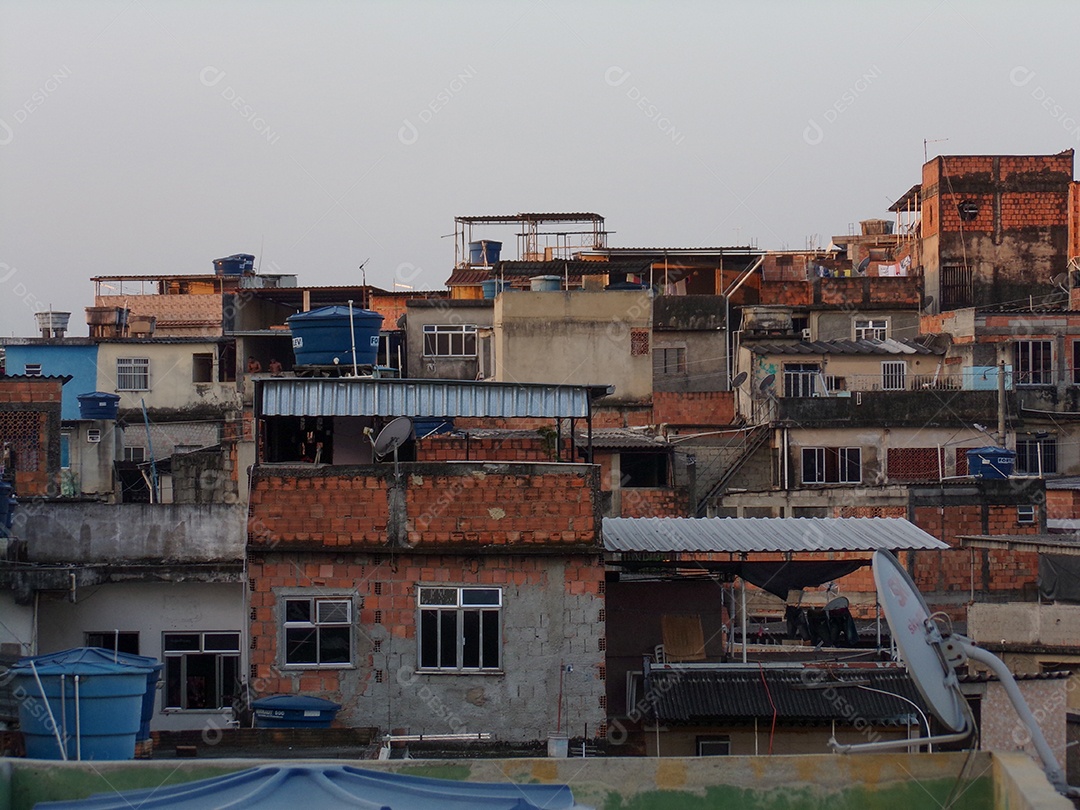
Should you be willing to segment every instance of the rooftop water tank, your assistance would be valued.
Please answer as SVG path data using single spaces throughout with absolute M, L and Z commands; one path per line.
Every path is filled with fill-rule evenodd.
M 530 278 L 530 289 L 533 291 L 559 291 L 562 287 L 562 277 L 555 275 L 541 275 Z
M 229 256 L 213 260 L 216 275 L 241 275 L 254 272 L 254 255 L 248 254 L 234 254 Z
M 155 682 L 161 663 L 139 656 L 120 656 L 99 648 L 76 648 L 57 653 L 22 659 L 12 667 L 16 695 L 25 695 L 19 702 L 19 719 L 28 758 L 63 759 L 61 745 L 68 759 L 101 760 L 133 759 L 136 739 L 142 726 L 143 708 L 152 675 Z
M 498 294 L 506 290 L 510 289 L 509 283 L 501 279 L 485 279 L 481 284 L 484 299 L 492 299 L 496 298 Z
M 263 728 L 329 728 L 341 708 L 340 704 L 322 698 L 296 695 L 276 695 L 252 701 L 256 727 Z
M 35 318 L 43 338 L 63 338 L 68 328 L 71 312 L 47 311 L 35 313 Z
M 470 264 L 488 266 L 498 263 L 500 257 L 502 242 L 487 240 L 469 242 L 470 258 Z
M 92 392 L 77 395 L 80 413 L 80 419 L 89 420 L 116 420 L 120 396 L 112 393 L 104 392 Z
M 290 316 L 287 320 L 292 336 L 294 357 L 297 365 L 349 365 L 353 364 L 352 343 L 350 339 L 350 308 L 346 306 L 330 306 Z M 376 362 L 379 343 L 379 333 L 384 317 L 379 313 L 353 307 L 352 311 L 353 337 L 355 341 L 356 363 L 360 365 L 372 365 Z
M 1010 477 L 1013 473 L 1015 465 L 1016 453 L 1008 449 L 991 446 L 968 449 L 966 453 L 968 461 L 969 474 L 975 477 L 991 479 L 1005 479 Z

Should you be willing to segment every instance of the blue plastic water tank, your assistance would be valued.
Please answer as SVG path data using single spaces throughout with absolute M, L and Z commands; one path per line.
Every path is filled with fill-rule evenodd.
M 297 365 L 351 365 L 353 361 L 350 337 L 350 308 L 346 306 L 330 306 L 290 316 L 287 320 L 292 335 L 294 355 Z M 353 307 L 352 315 L 357 365 L 373 365 L 377 358 L 380 328 L 384 317 L 379 313 Z
M 501 279 L 485 279 L 481 284 L 484 299 L 492 299 L 496 298 L 498 294 L 510 288 L 509 283 Z
M 151 674 L 160 671 L 160 663 L 153 661 L 157 667 L 125 660 L 99 648 L 76 648 L 57 653 L 20 660 L 11 670 L 14 676 L 14 693 L 19 700 L 19 718 L 28 758 L 62 759 L 57 731 L 69 759 L 74 759 L 79 752 L 84 760 L 133 759 L 136 739 L 142 724 L 143 705 Z M 75 699 L 75 677 L 79 677 L 79 697 Z
M 554 275 L 542 275 L 530 278 L 530 287 L 531 291 L 558 291 L 562 289 L 562 277 Z
M 102 392 L 91 392 L 78 395 L 77 397 L 81 419 L 92 420 L 116 420 L 120 396 L 112 393 Z
M 240 275 L 254 271 L 254 255 L 248 254 L 234 254 L 229 256 L 213 260 L 216 275 Z
M 1016 453 L 1008 449 L 991 446 L 969 449 L 966 453 L 968 461 L 969 474 L 975 477 L 991 479 L 1002 479 L 1009 478 L 1013 473 L 1015 465 Z
M 342 705 L 322 698 L 296 695 L 276 695 L 252 701 L 256 727 L 263 728 L 329 728 Z
M 487 240 L 482 240 L 469 243 L 470 257 L 470 264 L 488 266 L 496 264 L 500 259 L 502 242 Z

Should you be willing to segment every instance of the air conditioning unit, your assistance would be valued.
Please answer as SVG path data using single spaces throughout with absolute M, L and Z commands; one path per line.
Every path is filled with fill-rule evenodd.
M 98 429 L 87 429 L 86 439 L 88 443 L 100 443 L 101 439 L 101 431 Z
M 808 327 L 801 330 L 801 336 L 802 340 L 809 341 L 811 340 L 811 331 Z

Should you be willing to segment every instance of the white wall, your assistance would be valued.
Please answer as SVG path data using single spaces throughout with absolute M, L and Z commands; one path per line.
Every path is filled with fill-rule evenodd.
M 106 632 L 115 630 L 139 633 L 139 654 L 161 659 L 163 632 L 223 631 L 241 633 L 241 673 L 246 672 L 243 584 L 188 583 L 121 583 L 96 586 L 78 591 L 75 604 L 65 599 L 41 599 L 39 606 L 39 653 L 47 653 L 85 645 L 86 632 Z M 203 729 L 211 720 L 221 728 L 221 713 L 216 711 L 190 711 L 165 713 L 161 712 L 161 689 L 159 689 L 151 730 Z

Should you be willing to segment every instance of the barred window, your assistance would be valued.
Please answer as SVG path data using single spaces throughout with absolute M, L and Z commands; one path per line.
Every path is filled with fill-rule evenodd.
M 654 375 L 672 375 L 685 374 L 687 369 L 686 364 L 686 349 L 681 347 L 668 348 L 664 347 L 653 348 Z
M 1014 343 L 1014 366 L 1016 385 L 1049 385 L 1053 383 L 1053 373 L 1052 340 L 1021 340 Z
M 918 481 L 939 480 L 944 466 L 945 456 L 945 449 L 931 448 L 909 448 L 889 448 L 887 454 L 887 474 L 890 479 L 898 481 Z
M 884 319 L 856 319 L 854 322 L 854 336 L 855 340 L 871 339 L 884 340 L 887 338 L 887 333 L 888 321 Z
M 142 391 L 149 390 L 149 358 L 117 358 L 117 391 Z
M 650 354 L 650 335 L 649 330 L 641 329 L 633 329 L 630 331 L 631 345 L 631 356 L 645 356 Z
M 862 478 L 861 463 L 861 447 L 810 447 L 802 449 L 802 474 L 803 484 L 860 483 Z

